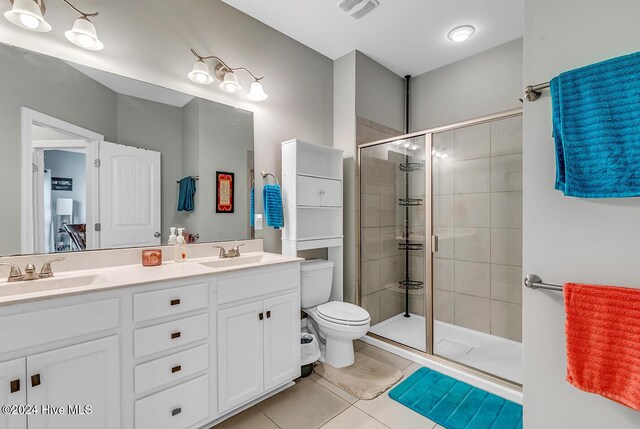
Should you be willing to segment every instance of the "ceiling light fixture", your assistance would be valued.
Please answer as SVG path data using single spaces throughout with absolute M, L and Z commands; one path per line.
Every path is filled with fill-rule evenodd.
M 243 71 L 250 75 L 254 80 L 246 97 L 252 101 L 261 101 L 265 100 L 269 97 L 265 92 L 261 82 L 264 77 L 257 77 L 247 69 L 243 67 L 233 68 L 229 66 L 221 59 L 215 56 L 201 56 L 193 49 L 190 50 L 197 59 L 192 70 L 188 75 L 189 79 L 198 84 L 210 84 L 215 80 L 214 76 L 220 81 L 219 88 L 226 93 L 235 93 L 243 89 L 240 85 L 236 71 Z M 214 60 L 218 63 L 213 67 L 213 75 L 211 72 L 209 66 L 206 62 L 208 60 Z
M 470 38 L 475 32 L 475 27 L 468 25 L 464 25 L 455 28 L 450 31 L 447 36 L 449 40 L 458 43 L 463 42 Z
M 10 0 L 13 5 L 11 10 L 4 13 L 5 18 L 12 23 L 20 27 L 31 31 L 42 32 L 48 32 L 52 29 L 51 25 L 47 23 L 44 17 L 46 10 L 44 0 Z M 76 19 L 71 30 L 65 32 L 65 37 L 72 43 L 83 48 L 91 50 L 100 50 L 105 47 L 98 38 L 96 28 L 89 18 L 97 16 L 99 12 L 91 13 L 82 12 L 67 0 L 61 0 L 81 16 Z

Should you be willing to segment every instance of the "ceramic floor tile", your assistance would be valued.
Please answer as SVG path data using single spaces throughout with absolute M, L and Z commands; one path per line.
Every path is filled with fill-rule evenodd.
M 350 407 L 322 427 L 322 429 L 387 429 L 387 427 L 364 412 L 354 407 Z
M 254 406 L 234 416 L 213 427 L 216 429 L 278 429 L 278 426 L 273 423 L 266 415 L 255 406 Z
M 290 388 L 258 404 L 259 409 L 281 429 L 317 429 L 349 407 L 349 403 L 312 380 L 308 379 L 303 379 Z
M 379 361 L 387 364 L 396 368 L 400 370 L 404 369 L 411 364 L 411 361 L 386 351 L 374 346 L 369 345 L 358 352 L 366 355 Z
M 388 395 L 388 391 L 373 400 L 361 400 L 355 403 L 356 407 L 368 414 L 388 427 L 392 429 L 431 429 L 437 424 L 392 399 Z

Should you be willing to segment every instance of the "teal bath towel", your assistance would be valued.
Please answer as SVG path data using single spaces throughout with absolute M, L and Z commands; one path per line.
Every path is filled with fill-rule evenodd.
M 179 186 L 179 190 L 178 203 L 177 210 L 190 212 L 194 210 L 195 206 L 194 201 L 196 190 L 196 182 L 194 178 L 190 176 L 180 179 Z
M 275 229 L 280 229 L 284 226 L 282 198 L 280 186 L 276 184 L 265 184 L 263 188 L 263 196 L 264 212 L 266 225 Z
M 560 74 L 550 82 L 553 113 L 553 134 L 556 152 L 556 179 L 555 188 L 570 196 L 589 198 L 611 198 L 640 196 L 640 52 L 638 52 Z

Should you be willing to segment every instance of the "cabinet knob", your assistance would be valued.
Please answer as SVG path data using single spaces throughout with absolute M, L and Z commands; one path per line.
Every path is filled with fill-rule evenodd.
M 266 313 L 266 317 L 269 318 L 271 317 L 271 311 L 267 311 Z
M 173 299 L 170 301 L 170 305 L 173 306 L 180 305 L 181 301 L 180 299 Z
M 10 393 L 15 393 L 19 391 L 20 391 L 20 379 L 18 379 L 10 381 Z
M 181 332 L 177 331 L 179 332 L 175 332 L 171 334 L 171 339 L 176 339 L 181 337 Z
M 41 379 L 40 374 L 36 374 L 31 376 L 31 381 L 32 387 L 36 387 L 40 385 L 41 383 Z
M 178 366 L 174 366 L 171 370 L 171 373 L 176 373 L 180 371 L 181 371 L 181 365 L 176 365 Z
M 264 315 L 261 311 L 261 313 L 259 313 L 258 318 L 259 316 L 259 320 L 263 320 L 264 319 Z
M 181 413 L 182 411 L 181 407 L 177 407 L 179 408 L 176 408 L 171 411 L 171 415 L 174 416 L 175 416 Z

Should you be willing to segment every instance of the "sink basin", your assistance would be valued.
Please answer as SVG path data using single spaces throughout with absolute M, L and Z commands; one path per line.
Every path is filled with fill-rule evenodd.
M 82 275 L 66 276 L 63 274 L 47 279 L 42 279 L 30 281 L 23 281 L 8 283 L 6 282 L 0 283 L 0 297 L 38 292 L 49 291 L 94 285 L 109 282 L 106 277 L 99 275 Z
M 210 261 L 199 263 L 202 265 L 211 268 L 221 268 L 257 264 L 274 261 L 278 260 L 282 256 L 278 255 L 265 253 L 263 254 L 242 256 L 230 258 L 221 258 Z

